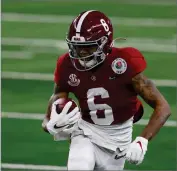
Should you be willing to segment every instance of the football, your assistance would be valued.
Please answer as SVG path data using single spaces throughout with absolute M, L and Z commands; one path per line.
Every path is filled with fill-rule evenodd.
M 56 105 L 56 111 L 59 115 L 61 113 L 63 109 L 67 102 L 71 101 L 72 103 L 72 104 L 69 110 L 68 109 L 68 113 L 72 111 L 76 106 L 77 108 L 77 105 L 75 101 L 70 98 L 60 98 L 59 100 L 58 98 L 59 104 Z

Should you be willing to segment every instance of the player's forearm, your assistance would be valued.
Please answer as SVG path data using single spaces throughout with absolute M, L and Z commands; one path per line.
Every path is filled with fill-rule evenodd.
M 141 135 L 143 137 L 149 140 L 150 140 L 157 134 L 160 129 L 164 124 L 170 115 L 171 114 L 169 105 L 167 104 L 163 104 L 165 105 L 162 105 L 155 107 L 154 111 L 150 119 L 148 124 L 144 129 Z
M 45 132 L 49 133 L 46 126 L 49 120 L 49 119 L 45 117 L 42 123 L 42 127 Z
M 51 108 L 52 105 L 54 101 L 61 97 L 61 94 L 59 93 L 55 94 L 53 94 L 50 98 L 48 104 L 47 110 L 46 114 L 42 123 L 42 127 L 44 131 L 49 133 L 46 126 L 49 120 L 50 120 Z
M 149 79 L 146 77 L 141 73 L 132 78 L 132 83 L 134 88 L 138 95 L 139 95 L 143 98 L 146 103 L 154 109 L 154 111 L 150 119 L 148 124 L 143 131 L 141 135 L 143 137 L 149 140 L 153 138 L 157 133 L 166 121 L 170 115 L 170 108 L 168 103 L 166 100 L 156 87 L 154 83 Z
M 47 124 L 50 119 L 51 109 L 51 105 L 52 107 L 53 102 L 60 98 L 65 97 L 69 96 L 68 95 L 67 93 L 63 92 L 56 91 L 57 87 L 55 85 L 54 93 L 50 98 L 49 100 L 46 114 L 42 123 L 42 127 L 45 132 L 49 132 L 48 131 L 46 127 Z
M 48 104 L 47 111 L 42 123 L 42 127 L 45 132 L 49 132 L 48 131 L 46 127 L 47 124 L 50 119 L 51 108 L 52 104 L 55 100 L 57 97 L 53 94 L 50 98 Z

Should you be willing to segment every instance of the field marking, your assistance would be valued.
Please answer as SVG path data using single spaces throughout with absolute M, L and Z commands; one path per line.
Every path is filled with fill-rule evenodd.
M 120 41 L 119 43 L 115 42 L 115 46 L 118 47 L 123 47 L 132 46 L 141 50 L 141 51 L 156 52 L 177 53 L 176 52 L 176 40 L 174 39 L 160 39 L 142 38 L 129 38 L 125 41 Z M 26 38 L 22 38 L 18 37 L 14 38 L 8 37 L 10 38 L 4 37 L 2 37 L 1 40 L 1 44 L 4 45 L 24 46 L 28 46 L 28 48 L 34 47 L 53 48 L 57 48 L 59 53 L 59 49 L 66 50 L 68 50 L 68 45 L 67 47 L 66 41 L 62 40 L 48 39 L 42 39 Z
M 45 115 L 44 114 L 36 113 L 25 113 L 9 112 L 2 112 L 1 115 L 2 118 L 20 119 L 24 119 L 39 120 L 43 120 Z M 168 120 L 165 124 L 164 126 L 169 127 L 175 127 L 177 126 L 177 122 L 172 120 Z M 137 123 L 135 124 L 138 125 L 147 125 L 147 124 L 149 120 L 147 119 L 142 119 Z
M 35 46 L 41 46 L 50 47 L 57 46 L 58 43 L 62 43 L 66 45 L 67 45 L 66 41 L 65 40 L 57 39 L 53 39 L 37 38 L 33 38 L 15 37 L 2 37 L 2 44 L 7 45 L 25 45 L 30 46 L 28 45 Z M 132 37 L 128 37 L 127 40 L 124 40 L 118 42 L 120 43 L 118 44 L 127 42 L 138 43 L 156 44 L 168 45 L 166 44 L 175 45 L 176 43 L 176 39 L 174 35 L 174 38 L 169 39 L 159 38 L 150 38 Z
M 6 163 L 2 163 L 1 166 L 2 168 L 11 169 L 22 169 L 26 170 L 26 169 L 30 170 L 28 169 L 33 170 L 39 170 L 54 171 L 63 170 L 67 170 L 67 167 L 63 166 L 59 166 L 45 165 L 41 165 L 25 164 L 16 164 Z
M 2 58 L 13 59 L 25 59 L 23 60 L 31 59 L 33 54 L 31 53 L 33 52 L 21 51 L 16 51 L 12 50 L 14 51 L 9 51 L 3 50 L 1 53 Z
M 144 1 L 142 0 L 132 0 L 134 1 L 130 0 L 124 0 L 123 3 L 128 4 L 135 4 L 148 5 L 152 5 L 165 6 L 169 6 L 176 5 L 176 1 L 172 0 L 164 1 L 166 0 L 159 0 L 161 1 L 157 0 L 147 0 L 149 1 L 145 0 Z M 38 1 L 42 2 L 51 1 L 59 1 L 57 0 L 35 0 Z M 70 2 L 75 1 L 73 0 L 67 0 L 65 1 Z M 104 2 L 104 0 L 97 0 L 98 3 L 98 1 L 100 2 Z M 122 2 L 121 0 L 117 0 L 118 3 L 122 3 Z M 96 1 L 94 0 L 89 0 L 92 1 Z
M 42 165 L 26 164 L 18 164 L 6 163 L 2 163 L 1 166 L 2 168 L 7 169 L 20 169 L 27 170 L 25 169 L 30 170 L 41 170 L 52 171 L 67 170 L 67 167 L 65 166 L 58 166 L 46 165 Z M 132 170 L 124 170 L 127 171 L 134 171 Z
M 31 170 L 41 170 L 46 171 L 44 170 L 49 171 L 56 171 L 63 170 L 67 170 L 67 167 L 65 166 L 58 166 L 46 165 L 42 165 L 26 164 L 18 164 L 6 163 L 2 163 L 1 166 L 4 169 L 16 169 Z M 134 170 L 124 170 L 127 171 L 136 171 Z M 169 171 L 167 170 L 162 170 L 164 171 Z M 148 170 L 143 170 L 146 171 L 150 171 Z M 160 171 L 161 171 L 161 170 L 157 170 Z M 155 171 L 154 169 L 153 171 Z
M 76 16 L 58 15 L 43 15 L 35 14 L 9 13 L 2 13 L 2 21 L 15 22 L 20 22 L 45 23 L 61 23 L 70 24 L 71 22 L 75 17 Z M 145 18 L 137 18 L 119 17 L 110 17 L 111 20 L 114 25 L 121 25 L 134 26 L 157 27 L 176 27 L 176 20 L 174 19 L 163 19 Z
M 11 79 L 17 79 L 30 80 L 34 80 L 49 81 L 53 81 L 54 79 L 54 75 L 52 74 L 46 74 L 36 73 L 32 73 L 16 72 L 2 72 L 1 75 L 2 73 L 2 78 Z
M 127 4 L 132 4 L 141 5 L 139 4 L 144 5 L 150 5 L 154 6 L 152 5 L 165 6 L 169 6 L 176 5 L 176 1 L 175 1 L 171 0 L 173 1 L 167 0 L 169 1 L 159 0 L 161 1 L 157 0 L 147 0 L 149 1 L 145 0 L 132 0 L 134 1 L 130 0 L 124 0 L 123 2 Z
M 163 0 L 158 1 L 160 0 L 147 0 L 149 1 L 145 0 L 132 0 L 134 1 L 130 0 L 124 0 L 123 3 L 123 4 L 126 3 L 124 4 L 129 4 L 144 5 L 150 5 L 154 6 L 152 5 L 165 6 L 169 6 L 176 5 L 176 1 L 172 0 L 167 0 L 169 1 Z M 48 1 L 52 2 L 50 1 L 59 1 L 57 0 L 34 0 L 37 1 L 44 2 Z M 117 0 L 118 3 L 122 3 L 122 0 Z M 67 2 L 71 2 L 75 0 L 66 0 Z M 101 2 L 106 2 L 103 0 L 97 0 L 98 3 L 98 1 Z M 89 0 L 92 1 L 96 1 L 94 0 Z
M 5 72 L 5 71 L 1 73 L 1 78 L 10 79 L 15 79 L 30 80 L 34 80 L 49 81 L 53 81 L 54 79 L 54 75 L 52 74 L 47 74 L 37 73 L 33 73 L 17 72 Z M 177 81 L 175 80 L 168 80 L 152 79 L 152 80 L 155 84 L 157 86 L 174 87 L 177 87 Z
M 38 120 L 43 120 L 45 115 L 46 114 L 38 113 L 26 113 L 12 112 L 1 112 L 1 114 L 2 118 L 6 118 L 17 119 L 23 119 Z

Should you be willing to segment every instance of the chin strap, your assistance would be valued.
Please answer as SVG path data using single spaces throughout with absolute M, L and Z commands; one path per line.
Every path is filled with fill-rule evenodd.
M 114 43 L 119 40 L 128 40 L 126 38 L 118 37 L 119 38 L 115 38 L 112 43 L 111 46 L 111 47 L 114 46 Z
M 112 41 L 116 42 L 114 41 L 118 40 L 128 40 L 125 38 L 119 37 L 121 38 L 116 38 Z

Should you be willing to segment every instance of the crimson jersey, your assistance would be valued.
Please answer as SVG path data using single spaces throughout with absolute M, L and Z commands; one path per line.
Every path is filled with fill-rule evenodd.
M 124 48 L 112 48 L 112 52 L 106 58 L 104 62 L 95 68 L 89 71 L 83 72 L 76 70 L 71 61 L 68 53 L 65 54 L 58 58 L 57 65 L 55 72 L 55 83 L 59 86 L 61 91 L 74 93 L 77 98 L 78 98 L 81 110 L 83 120 L 92 123 L 100 125 L 109 125 L 121 123 L 127 120 L 137 113 L 140 109 L 141 103 L 137 98 L 137 94 L 134 90 L 131 81 L 132 77 L 141 72 L 146 68 L 146 62 L 143 56 L 137 49 L 130 47 Z

